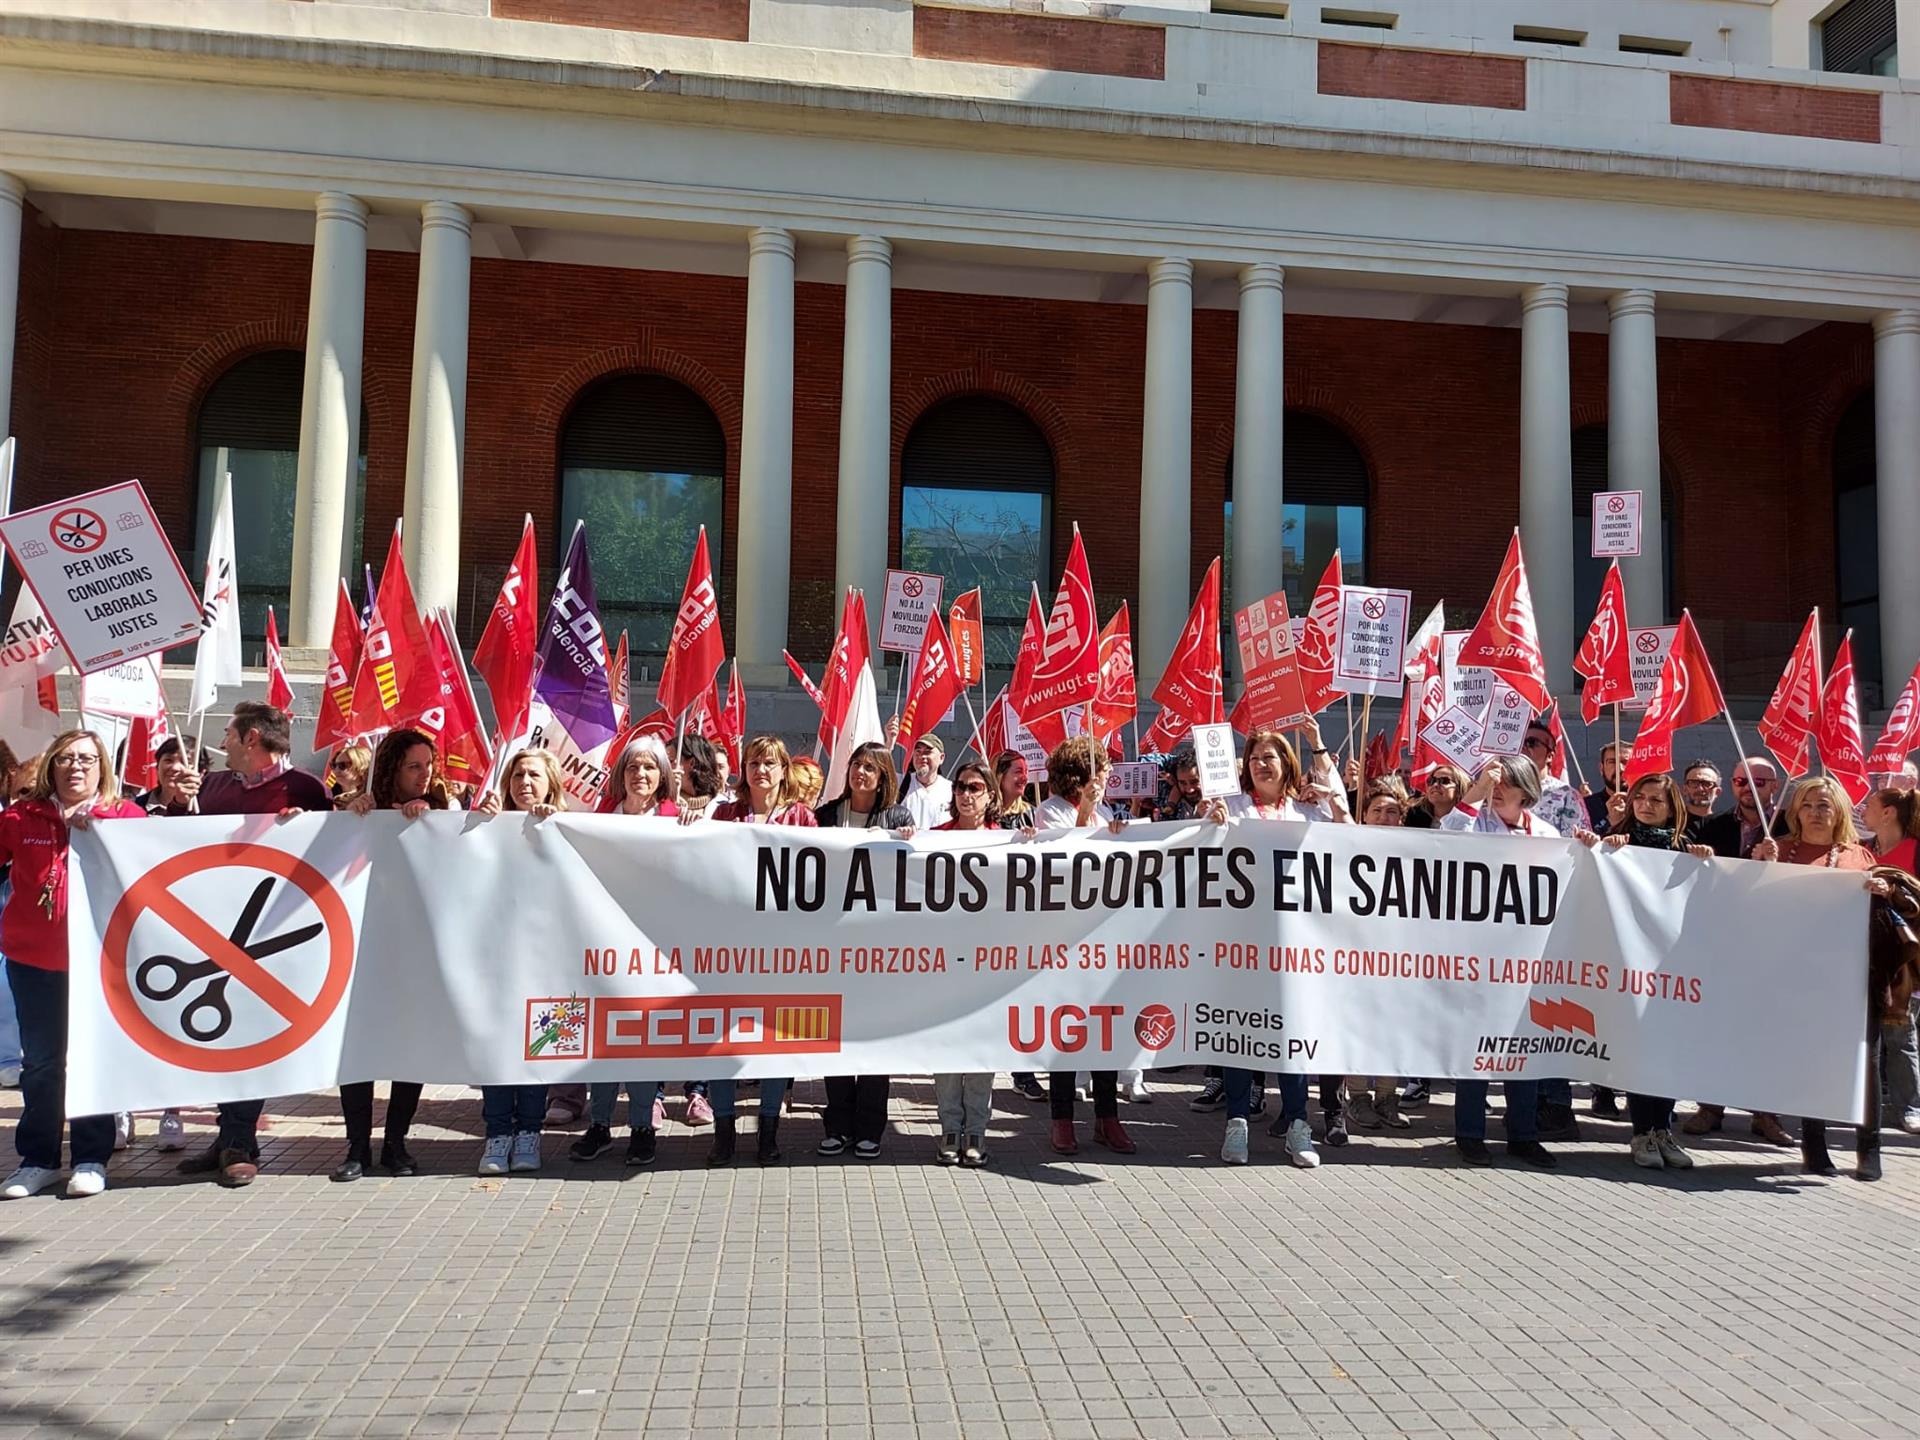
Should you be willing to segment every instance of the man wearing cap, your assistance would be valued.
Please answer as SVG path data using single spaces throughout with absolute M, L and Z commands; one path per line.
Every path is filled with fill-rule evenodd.
M 915 829 L 931 829 L 951 819 L 952 785 L 940 772 L 944 759 L 944 744 L 937 735 L 929 734 L 915 738 L 906 785 L 901 801 L 911 813 Z

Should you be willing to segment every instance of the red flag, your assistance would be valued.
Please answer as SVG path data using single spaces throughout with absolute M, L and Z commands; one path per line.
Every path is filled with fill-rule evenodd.
M 265 647 L 265 666 L 268 677 L 267 703 L 290 714 L 294 703 L 294 694 L 284 666 L 274 610 L 269 605 L 267 615 L 267 627 Z
M 1250 691 L 1243 691 L 1228 716 L 1228 722 L 1236 733 L 1244 738 L 1252 732 L 1253 723 L 1251 718 Z M 1147 743 L 1142 739 L 1143 746 Z
M 494 603 L 474 657 L 474 665 L 485 682 L 495 709 L 498 736 L 505 738 L 518 734 L 524 727 L 530 700 L 541 626 L 539 609 L 535 527 L 530 514 L 524 520 L 522 536 L 510 568 Z
M 1050 754 L 1057 747 L 1071 737 L 1068 725 L 1068 717 L 1077 715 L 1076 711 L 1060 711 L 1037 717 L 1032 724 L 1025 728 L 1042 750 Z M 1078 727 L 1071 733 L 1078 733 Z
M 930 614 L 922 636 L 921 646 L 907 694 L 895 743 L 910 754 L 917 737 L 934 729 L 963 688 L 948 638 L 938 610 Z
M 657 737 L 670 752 L 676 736 L 678 717 L 670 716 L 663 710 L 656 708 L 643 717 L 632 721 L 618 733 L 608 746 L 606 762 L 610 781 L 614 770 L 619 764 L 629 744 L 643 734 L 651 734 Z M 603 790 L 595 805 L 595 813 L 609 813 L 615 808 L 611 798 L 612 787 L 610 782 Z
M 1182 738 L 1192 730 L 1192 722 L 1184 716 L 1171 710 L 1163 709 L 1140 741 L 1141 755 L 1162 755 L 1170 753 Z
M 1429 727 L 1446 709 L 1444 681 L 1437 659 L 1429 668 L 1421 688 L 1413 726 L 1411 747 L 1413 780 L 1416 786 L 1423 786 L 1437 764 L 1452 763 L 1436 748 L 1423 738 Z
M 1459 667 L 1488 669 L 1505 680 L 1537 711 L 1546 709 L 1552 700 L 1528 586 L 1519 533 L 1515 529 L 1492 594 L 1475 627 L 1469 633 L 1458 655 Z
M 1367 780 L 1388 775 L 1397 767 L 1397 757 L 1389 751 L 1389 741 L 1385 730 L 1374 732 L 1368 740 L 1365 751 L 1364 772 L 1363 779 Z
M 1821 709 L 1817 734 L 1821 761 L 1857 806 L 1870 791 L 1851 645 L 1851 631 L 1847 632 L 1838 648 L 1821 697 Z
M 629 718 L 630 665 L 628 633 L 624 628 L 620 636 L 609 673 L 609 689 L 617 726 L 624 727 Z
M 949 611 L 949 636 L 961 684 L 967 686 L 978 684 L 984 675 L 982 603 L 981 590 L 977 587 L 957 597 Z
M 316 751 L 333 747 L 352 738 L 354 733 L 351 727 L 354 685 L 361 655 L 363 636 L 357 610 L 352 601 L 346 582 L 342 579 L 337 599 L 331 646 L 318 708 L 313 744 Z
M 1025 688 L 1010 691 L 1021 720 L 1031 728 L 1036 719 L 1092 700 L 1099 686 L 1099 630 L 1085 549 L 1076 524 L 1068 563 L 1029 672 Z
M 668 662 L 664 667 L 656 694 L 660 706 L 676 716 L 703 700 L 725 656 L 705 529 L 701 527 L 668 646 Z
M 1672 741 L 1677 730 L 1713 719 L 1724 711 L 1725 701 L 1704 648 L 1688 612 L 1684 612 L 1654 695 L 1637 734 L 1626 768 L 1626 781 L 1629 786 L 1642 775 L 1662 773 L 1672 768 Z
M 1634 690 L 1628 642 L 1629 624 L 1623 580 L 1616 560 L 1610 565 L 1592 623 L 1573 662 L 1573 668 L 1587 680 L 1582 692 L 1582 719 L 1588 726 L 1599 720 L 1604 705 L 1632 701 Z
M 1024 720 L 1028 712 L 1027 699 L 1034 671 L 1038 663 L 1045 631 L 1045 618 L 1041 610 L 1037 587 L 1030 589 L 1029 605 L 1014 669 L 1006 691 L 1008 701 L 1013 709 L 1015 717 Z
M 724 749 L 734 769 L 738 772 L 742 764 L 745 723 L 746 698 L 735 661 L 731 667 L 726 691 L 722 696 L 717 678 L 715 684 L 715 704 L 710 705 L 708 712 L 711 719 L 711 738 Z M 708 734 L 708 728 L 703 726 L 702 734 Z
M 1318 714 L 1344 693 L 1333 688 L 1331 682 L 1339 647 L 1341 599 L 1343 584 L 1340 552 L 1336 549 L 1325 569 L 1313 596 L 1295 654 L 1304 704 L 1309 715 Z
M 823 680 L 822 715 L 817 738 L 825 751 L 831 753 L 837 734 L 846 721 L 858 677 L 869 662 L 871 646 L 862 591 L 850 590 L 843 611 L 841 626 Z
M 1162 714 L 1171 709 L 1192 725 L 1219 723 L 1225 720 L 1219 635 L 1220 592 L 1219 579 L 1220 562 L 1217 556 L 1207 571 L 1175 649 L 1151 697 L 1162 706 Z
M 390 729 L 420 714 L 438 701 L 438 678 L 402 557 L 400 525 L 396 524 L 354 684 L 349 732 L 360 735 Z
M 1124 601 L 1100 634 L 1100 686 L 1093 704 L 1094 730 L 1096 737 L 1104 739 L 1115 734 L 1137 715 L 1137 696 L 1128 605 Z
M 986 712 L 969 742 L 971 748 L 984 760 L 990 763 L 1002 752 L 1008 748 L 1008 733 L 1005 710 L 1006 692 L 1004 687 L 988 705 Z
M 1920 664 L 1900 693 L 1877 742 L 1867 761 L 1868 771 L 1882 773 L 1898 771 L 1909 754 L 1920 746 Z
M 163 694 L 160 712 L 156 717 L 136 717 L 131 720 L 126 747 L 123 778 L 126 788 L 144 790 L 152 789 L 158 782 L 156 751 L 172 734 L 170 712 L 165 703 Z
M 790 671 L 808 696 L 823 713 L 825 709 L 825 696 L 809 677 L 805 670 L 791 654 L 783 649 L 783 657 Z
M 435 739 L 443 774 L 451 781 L 477 785 L 483 783 L 492 765 L 492 749 L 485 737 L 482 720 L 449 619 L 439 611 L 427 631 L 427 643 L 432 662 L 436 691 L 432 702 L 417 713 L 395 722 L 414 724 Z
M 1819 616 L 1817 607 L 1809 616 L 1788 663 L 1774 691 L 1758 727 L 1763 742 L 1789 777 L 1805 773 L 1808 741 L 1822 724 Z
M 1545 722 L 1554 742 L 1554 748 L 1547 768 L 1548 774 L 1557 779 L 1566 781 L 1568 772 L 1566 736 L 1556 700 L 1546 714 Z

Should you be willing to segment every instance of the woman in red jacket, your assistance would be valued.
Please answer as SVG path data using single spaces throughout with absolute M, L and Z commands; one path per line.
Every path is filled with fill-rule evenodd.
M 29 795 L 0 814 L 0 862 L 13 864 L 13 890 L 0 917 L 0 944 L 23 1038 L 22 1110 L 15 1134 L 21 1164 L 0 1187 L 0 1199 L 24 1198 L 47 1188 L 59 1177 L 68 1027 L 68 943 L 66 936 L 70 829 L 87 827 L 93 819 L 144 817 L 144 809 L 120 797 L 105 743 L 91 730 L 68 730 L 45 750 Z M 72 1174 L 65 1189 L 69 1196 L 95 1196 L 107 1187 L 106 1167 L 114 1145 L 114 1116 L 94 1115 L 71 1120 Z

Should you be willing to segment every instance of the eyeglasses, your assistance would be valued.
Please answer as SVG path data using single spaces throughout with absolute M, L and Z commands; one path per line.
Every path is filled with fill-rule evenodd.
M 1539 748 L 1545 750 L 1550 750 L 1553 746 L 1550 738 L 1533 737 L 1529 736 L 1523 743 L 1523 749 Z
M 67 752 L 53 758 L 53 766 L 87 770 L 97 769 L 100 761 L 96 755 L 77 752 Z
M 971 795 L 985 795 L 988 791 L 988 786 L 978 781 L 958 784 L 953 787 L 956 794 Z
M 1457 787 L 1457 781 L 1450 776 L 1434 775 L 1427 782 L 1427 788 L 1441 787 L 1452 788 Z
M 1687 779 L 1684 783 L 1687 788 L 1693 789 L 1716 790 L 1721 788 L 1720 782 L 1716 779 Z

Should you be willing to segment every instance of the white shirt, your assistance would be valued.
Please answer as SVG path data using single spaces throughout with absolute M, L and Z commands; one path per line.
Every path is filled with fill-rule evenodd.
M 1077 802 L 1054 796 L 1043 801 L 1035 812 L 1033 824 L 1036 831 L 1079 827 Z M 1114 811 L 1103 802 L 1096 802 L 1089 826 L 1105 826 L 1114 818 Z
M 1253 796 L 1243 793 L 1226 797 L 1226 812 L 1228 819 L 1257 818 L 1297 822 L 1330 822 L 1332 817 L 1329 811 L 1321 804 L 1307 805 L 1295 798 L 1284 799 L 1278 806 L 1262 808 Z
M 1490 803 L 1475 811 L 1471 806 L 1460 804 L 1439 821 L 1439 828 L 1460 833 L 1507 834 L 1522 834 L 1535 838 L 1562 838 L 1560 832 L 1551 824 L 1526 811 L 1522 812 L 1519 825 L 1510 828 L 1498 815 Z
M 912 816 L 916 829 L 930 829 L 951 819 L 952 783 L 937 772 L 929 783 L 921 784 L 916 777 L 910 779 L 910 788 L 901 800 Z

